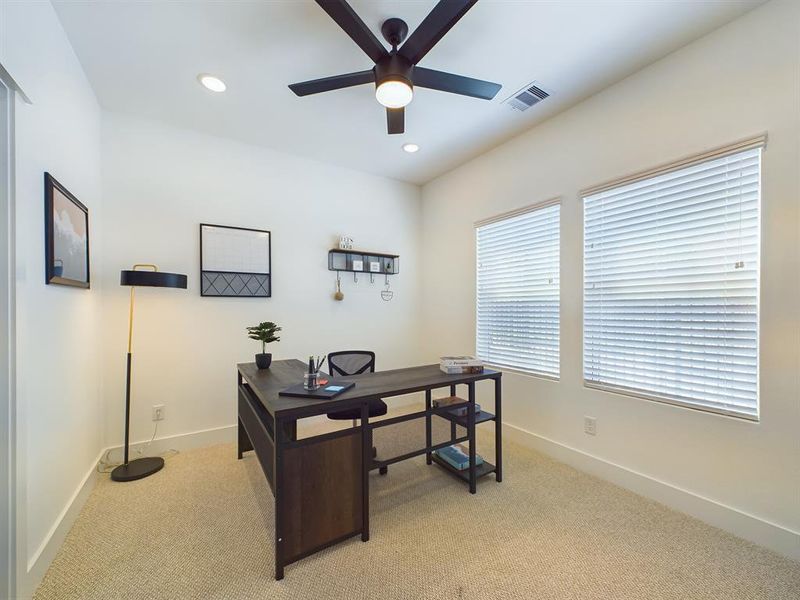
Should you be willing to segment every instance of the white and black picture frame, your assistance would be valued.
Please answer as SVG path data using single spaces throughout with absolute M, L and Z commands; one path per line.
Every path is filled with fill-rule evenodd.
M 83 204 L 51 175 L 45 171 L 44 176 L 45 204 L 45 283 L 63 285 L 86 289 L 90 288 L 89 231 L 88 208 Z
M 201 296 L 267 298 L 272 296 L 271 255 L 271 232 L 266 230 L 208 224 L 200 224 L 200 246 Z

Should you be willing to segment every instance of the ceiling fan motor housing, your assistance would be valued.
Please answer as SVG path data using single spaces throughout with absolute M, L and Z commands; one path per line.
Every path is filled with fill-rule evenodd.
M 388 43 L 395 49 L 404 41 L 408 33 L 408 26 L 404 20 L 397 18 L 389 18 L 382 23 L 381 28 L 381 33 Z
M 393 53 L 379 60 L 374 67 L 376 88 L 386 81 L 401 81 L 405 83 L 413 89 L 412 76 L 413 66 L 411 62 L 400 54 Z

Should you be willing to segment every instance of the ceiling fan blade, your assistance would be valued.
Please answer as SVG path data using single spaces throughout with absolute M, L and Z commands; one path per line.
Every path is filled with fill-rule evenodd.
M 489 100 L 493 99 L 501 88 L 500 84 L 420 67 L 413 67 L 412 78 L 414 86 L 421 87 Z
M 368 70 L 318 79 L 292 84 L 288 86 L 297 96 L 303 96 L 375 82 L 374 70 Z
M 438 3 L 417 28 L 407 39 L 398 52 L 413 64 L 418 63 L 431 49 L 460 19 L 478 0 L 440 0 Z
M 387 119 L 388 134 L 400 134 L 404 133 L 404 108 L 392 109 L 388 108 L 386 109 Z
M 317 3 L 355 42 L 373 61 L 377 62 L 388 54 L 387 50 L 355 12 L 346 0 L 316 0 Z

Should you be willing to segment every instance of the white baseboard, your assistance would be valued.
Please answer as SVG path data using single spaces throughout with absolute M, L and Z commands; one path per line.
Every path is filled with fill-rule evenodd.
M 97 472 L 97 466 L 110 450 L 112 459 L 117 459 L 121 454 L 122 445 L 102 449 L 100 453 L 53 525 L 42 543 L 28 562 L 25 580 L 18 584 L 18 598 L 23 599 L 31 598 L 64 541 L 69 531 L 89 496 L 97 481 L 97 477 L 108 476 Z M 172 450 L 184 451 L 205 446 L 236 441 L 237 431 L 236 424 L 210 429 L 156 438 L 147 449 L 145 455 L 157 455 Z M 136 458 L 136 451 L 147 445 L 149 439 L 131 443 L 131 459 Z
M 54 523 L 43 541 L 29 560 L 25 575 L 17 585 L 17 597 L 21 599 L 31 598 L 61 546 L 69 531 L 95 485 L 97 476 L 97 465 L 106 450 L 103 450 L 91 466 L 66 505 Z
M 219 427 L 155 438 L 148 448 L 149 438 L 130 443 L 130 460 L 138 458 L 138 451 L 144 449 L 143 456 L 155 456 L 172 450 L 185 451 L 217 444 L 235 442 L 237 438 L 237 424 Z M 122 462 L 122 445 L 116 445 L 105 449 L 104 454 L 110 451 L 110 459 L 115 462 Z
M 699 519 L 707 523 L 796 560 L 800 560 L 800 533 L 681 488 L 544 437 L 510 424 L 503 423 L 507 438 L 550 456 L 575 468 L 615 484 Z

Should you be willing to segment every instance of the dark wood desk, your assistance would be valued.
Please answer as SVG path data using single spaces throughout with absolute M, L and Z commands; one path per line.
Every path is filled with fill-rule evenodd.
M 446 375 L 433 365 L 363 374 L 345 378 L 356 383 L 355 387 L 331 400 L 312 400 L 278 395 L 280 391 L 301 381 L 307 365 L 299 360 L 274 361 L 268 370 L 260 370 L 252 363 L 238 364 L 238 457 L 254 449 L 275 498 L 275 577 L 282 580 L 285 566 L 332 545 L 359 534 L 364 542 L 369 540 L 369 471 L 425 453 L 428 464 L 435 462 L 469 484 L 469 492 L 475 494 L 477 477 L 493 472 L 498 483 L 502 478 L 501 374 L 490 369 L 478 374 Z M 379 460 L 372 455 L 372 438 L 374 429 L 424 417 L 426 424 L 426 447 L 399 456 Z M 361 408 L 360 426 L 302 439 L 297 439 L 297 419 L 355 407 Z M 426 410 L 374 422 L 368 420 L 368 405 L 371 400 L 388 398 L 415 392 L 425 392 Z M 496 464 L 475 465 L 475 428 L 477 423 L 495 420 Z M 451 414 L 452 406 L 437 408 L 432 406 L 432 390 L 446 388 L 455 396 L 458 384 L 467 386 L 467 416 L 456 417 Z M 458 442 L 469 442 L 470 468 L 466 471 L 457 471 L 434 455 L 433 451 Z M 475 383 L 484 380 L 494 380 L 495 415 L 485 411 L 475 412 Z M 450 440 L 432 445 L 431 425 L 434 415 L 451 421 Z M 466 429 L 466 435 L 457 437 L 457 425 Z

